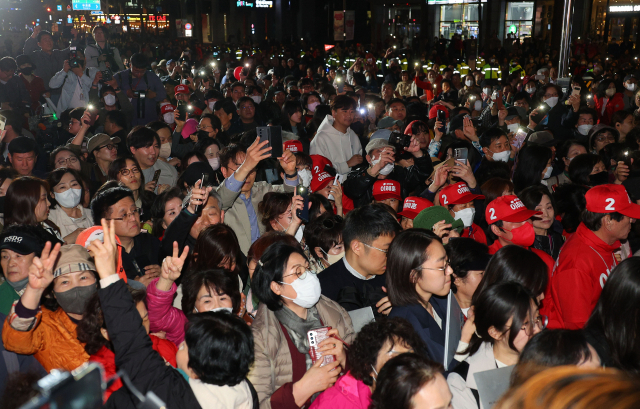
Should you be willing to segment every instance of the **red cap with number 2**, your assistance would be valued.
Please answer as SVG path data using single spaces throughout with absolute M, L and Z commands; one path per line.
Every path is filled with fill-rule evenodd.
M 492 224 L 498 221 L 503 221 L 517 223 L 525 221 L 531 218 L 532 216 L 542 214 L 541 212 L 531 210 L 527 209 L 518 197 L 514 195 L 506 195 L 497 198 L 490 202 L 486 209 L 485 214 L 486 220 L 488 224 Z
M 617 212 L 629 217 L 636 219 L 640 219 L 640 205 L 632 203 L 624 186 L 615 184 L 604 184 L 592 188 L 585 194 L 586 202 L 586 209 L 591 212 L 596 213 L 610 213 Z

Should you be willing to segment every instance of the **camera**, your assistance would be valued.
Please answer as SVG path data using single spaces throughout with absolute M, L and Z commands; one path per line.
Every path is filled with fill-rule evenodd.
M 77 47 L 70 47 L 69 62 L 70 69 L 71 68 L 78 68 L 80 67 L 80 63 L 78 59 Z
M 146 97 L 146 91 L 133 91 L 134 97 L 134 98 L 145 99 Z
M 101 71 L 102 75 L 102 81 L 105 82 L 110 81 L 114 78 L 113 77 L 111 70 L 107 69 L 108 70 Z
M 399 132 L 392 132 L 389 138 L 389 144 L 397 146 L 404 148 L 408 148 L 410 146 L 412 137 L 411 135 L 403 134 Z

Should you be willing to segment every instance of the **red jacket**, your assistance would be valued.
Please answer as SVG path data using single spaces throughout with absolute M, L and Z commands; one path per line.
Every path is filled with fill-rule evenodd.
M 115 363 L 115 354 L 104 345 L 98 352 L 90 356 L 89 361 L 101 363 L 104 369 L 105 381 L 116 375 L 117 371 Z M 174 367 L 177 367 L 176 358 L 177 348 L 172 342 L 150 334 L 154 350 L 160 354 L 163 359 Z M 104 398 L 104 402 L 106 402 L 111 394 L 122 387 L 122 381 L 118 379 L 105 391 Z
M 548 307 L 544 313 L 549 316 L 549 328 L 555 328 L 578 329 L 583 328 L 598 300 L 604 285 L 612 269 L 617 265 L 614 252 L 621 244 L 617 241 L 611 246 L 605 243 L 583 224 L 581 223 L 575 233 L 566 241 L 559 254 L 557 264 L 552 274 L 549 286 L 549 299 L 545 301 Z
M 468 227 L 463 230 L 461 237 L 470 238 L 478 242 L 486 245 L 487 241 L 486 236 L 484 232 L 479 226 L 474 223 L 473 222 L 471 227 Z
M 618 92 L 611 98 L 609 100 L 605 108 L 604 113 L 602 113 L 602 109 L 604 98 L 595 98 L 595 108 L 598 114 L 599 119 L 598 122 L 604 124 L 612 126 L 611 122 L 613 114 L 618 111 L 624 109 L 624 105 L 623 94 Z
M 525 248 L 531 251 L 537 255 L 544 261 L 547 266 L 549 276 L 551 276 L 555 263 L 553 259 L 550 255 L 543 251 L 532 247 Z M 495 240 L 493 244 L 489 248 L 489 254 L 492 255 L 494 254 L 503 247 L 499 241 L 500 240 Z

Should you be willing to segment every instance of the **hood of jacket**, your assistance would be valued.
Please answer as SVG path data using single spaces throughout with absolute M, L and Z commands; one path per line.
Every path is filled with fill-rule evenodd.
M 324 132 L 331 135 L 340 136 L 349 135 L 351 132 L 350 128 L 348 128 L 346 133 L 343 134 L 333 127 L 333 124 L 335 120 L 331 115 L 327 115 L 318 128 L 317 133 Z
M 197 379 L 189 378 L 189 384 L 200 405 L 204 409 L 252 409 L 253 405 L 253 399 L 246 379 L 234 386 L 221 386 L 204 383 Z

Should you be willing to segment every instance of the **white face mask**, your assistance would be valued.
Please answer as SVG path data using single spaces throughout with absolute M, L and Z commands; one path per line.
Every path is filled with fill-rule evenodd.
M 454 219 L 463 221 L 464 227 L 470 227 L 472 224 L 474 219 L 475 213 L 475 208 L 466 208 L 454 213 Z
M 382 168 L 379 173 L 384 176 L 388 175 L 392 172 L 394 168 L 394 164 L 393 163 L 389 163 Z M 376 165 L 381 161 L 381 157 L 378 158 L 373 160 L 372 161 L 372 166 Z
M 486 96 L 490 96 L 491 94 L 491 88 L 483 88 L 483 92 Z
M 555 107 L 558 102 L 559 97 L 550 97 L 545 100 L 545 103 L 551 108 Z
M 257 104 L 260 104 L 262 100 L 262 96 L 260 95 L 254 95 L 252 96 L 249 97 Z
M 168 124 L 172 124 L 175 122 L 175 118 L 174 117 L 173 112 L 171 112 L 163 114 L 163 118 L 164 122 Z
M 80 202 L 82 194 L 82 189 L 71 188 L 61 193 L 54 192 L 54 196 L 56 200 L 62 207 L 69 208 L 75 208 Z
M 497 162 L 501 161 L 505 163 L 509 161 L 510 154 L 510 150 L 506 150 L 506 151 L 495 153 L 491 151 L 493 155 L 493 160 Z
M 588 125 L 579 125 L 577 128 L 578 132 L 582 135 L 588 135 L 589 131 L 593 128 L 593 125 Z
M 465 84 L 467 87 L 471 87 L 473 84 L 473 80 L 467 80 L 466 79 Z
M 208 105 L 209 109 L 213 112 L 214 110 L 214 106 L 216 101 L 212 101 L 208 103 Z
M 209 158 L 208 161 L 210 165 L 214 171 L 219 169 L 220 167 L 220 158 Z
M 477 111 L 481 111 L 482 109 L 482 101 L 480 100 L 476 100 L 474 104 L 474 110 Z
M 325 261 L 330 265 L 332 265 L 338 261 L 342 259 L 345 254 L 345 251 L 340 252 L 340 253 L 335 255 L 326 253 L 322 248 L 320 248 L 321 252 L 325 254 Z
M 508 124 L 507 127 L 508 131 L 512 133 L 518 132 L 517 131 L 520 125 L 519 123 L 515 123 L 513 124 Z
M 616 91 L 616 89 L 606 89 L 605 94 L 609 97 L 611 97 L 615 95 Z
M 308 169 L 304 169 L 300 170 L 297 172 L 299 177 L 301 178 L 302 184 L 303 186 L 308 188 L 312 179 L 312 172 Z
M 544 180 L 550 178 L 553 171 L 553 166 L 552 168 L 551 166 L 547 168 L 542 178 Z
M 534 87 L 527 87 L 526 90 L 527 93 L 531 94 L 535 93 L 536 89 L 535 85 Z
M 205 312 L 227 312 L 231 314 L 232 312 L 232 308 L 230 307 L 217 307 L 219 308 L 214 308 L 210 310 L 206 311 L 202 311 Z M 199 313 L 198 309 L 194 306 L 194 311 L 197 313 Z
M 291 284 L 280 282 L 284 285 L 291 285 L 297 295 L 295 299 L 292 299 L 283 295 L 282 297 L 288 299 L 303 308 L 310 308 L 317 304 L 321 294 L 321 288 L 319 280 L 316 275 L 310 270 L 306 271 L 306 276 L 304 280 L 298 278 Z
M 635 83 L 631 83 L 627 84 L 626 82 L 625 87 L 626 89 L 632 92 L 636 90 L 636 85 Z
M 112 106 L 116 104 L 116 96 L 112 94 L 108 94 L 104 96 L 104 101 L 107 106 Z
M 170 157 L 171 153 L 171 143 L 165 143 L 161 145 L 159 153 L 159 157 L 166 159 L 166 158 Z
M 315 112 L 315 110 L 319 104 L 319 102 L 313 102 L 307 105 L 308 112 Z

